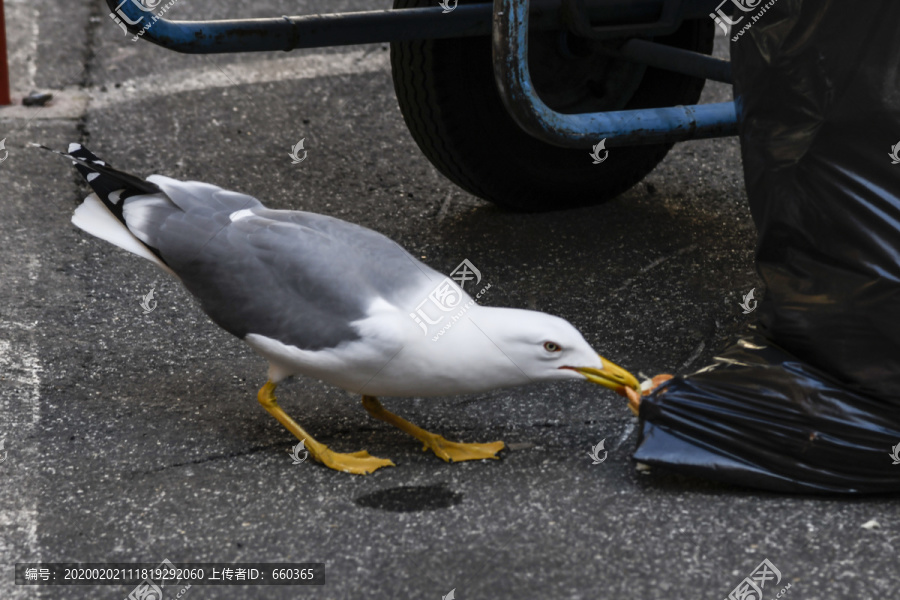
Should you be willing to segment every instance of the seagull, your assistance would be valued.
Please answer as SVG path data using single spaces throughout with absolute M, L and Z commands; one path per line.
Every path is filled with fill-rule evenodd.
M 597 354 L 574 326 L 562 318 L 535 311 L 479 305 L 450 279 L 416 259 L 391 239 L 370 229 L 328 216 L 308 212 L 268 209 L 256 198 L 206 183 L 152 175 L 145 179 L 114 169 L 75 142 L 64 153 L 40 146 L 69 158 L 93 191 L 74 212 L 72 223 L 88 233 L 150 261 L 179 280 L 216 324 L 245 342 L 268 362 L 268 379 L 256 395 L 260 404 L 303 444 L 313 459 L 334 470 L 365 475 L 395 463 L 363 452 L 338 453 L 317 440 L 279 406 L 274 393 L 280 381 L 303 374 L 362 396 L 362 406 L 375 418 L 401 429 L 447 462 L 496 458 L 505 443 L 456 443 L 421 428 L 384 408 L 378 397 L 428 397 L 475 393 L 545 381 L 584 380 L 618 391 L 640 388 L 635 376 Z M 442 317 L 451 326 L 441 335 L 423 335 L 424 323 L 413 318 L 429 297 L 447 299 L 447 292 L 456 298 L 457 312 Z M 436 321 L 437 309 L 431 305 L 428 322 Z

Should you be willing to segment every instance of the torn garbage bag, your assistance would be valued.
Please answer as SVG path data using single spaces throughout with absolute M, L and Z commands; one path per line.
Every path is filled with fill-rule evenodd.
M 758 310 L 759 327 L 723 353 L 710 368 L 668 382 L 640 403 L 641 434 L 635 460 L 685 473 L 757 488 L 786 492 L 851 493 L 900 492 L 900 334 L 900 159 L 893 150 L 900 141 L 900 40 L 900 3 L 888 0 L 859 4 L 825 0 L 779 0 L 734 16 L 731 47 L 745 180 L 751 212 L 758 230 L 757 269 L 767 288 Z

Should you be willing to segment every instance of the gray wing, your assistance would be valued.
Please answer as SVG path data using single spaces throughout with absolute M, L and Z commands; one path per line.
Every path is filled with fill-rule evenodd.
M 350 323 L 365 317 L 369 304 L 376 296 L 401 307 L 409 304 L 408 293 L 445 277 L 413 258 L 392 240 L 371 230 L 334 218 L 305 212 L 268 210 L 257 202 L 250 208 L 212 209 L 204 203 L 169 212 L 150 236 L 164 259 L 215 322 L 239 338 L 254 332 L 309 351 L 329 348 L 360 337 Z M 245 212 L 233 222 L 231 216 L 237 209 Z

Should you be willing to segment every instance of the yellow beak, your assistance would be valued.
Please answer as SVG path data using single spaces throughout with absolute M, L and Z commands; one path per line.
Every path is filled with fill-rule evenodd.
M 604 368 L 599 369 L 587 367 L 561 367 L 575 371 L 586 377 L 590 382 L 598 384 L 613 390 L 621 395 L 625 396 L 625 388 L 631 388 L 636 390 L 640 390 L 640 383 L 631 373 L 601 356 L 600 357 Z

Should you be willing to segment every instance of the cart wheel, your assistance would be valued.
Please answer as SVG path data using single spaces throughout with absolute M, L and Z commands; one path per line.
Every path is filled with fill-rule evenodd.
M 637 183 L 661 161 L 674 144 L 661 144 L 613 148 L 604 162 L 595 166 L 589 155 L 590 149 L 565 149 L 542 142 L 522 131 L 508 114 L 499 95 L 493 75 L 490 37 L 395 42 L 390 45 L 394 86 L 402 114 L 415 141 L 435 167 L 464 190 L 508 209 L 531 211 L 567 209 L 601 203 L 619 195 Z M 535 88 L 549 107 L 562 113 L 591 112 L 696 104 L 706 80 L 610 58 L 596 49 L 599 43 L 571 37 L 561 31 L 529 33 L 530 65 Z M 684 22 L 677 32 L 654 41 L 707 54 L 712 51 L 715 26 L 711 19 Z M 394 0 L 394 9 L 437 5 L 437 0 Z

